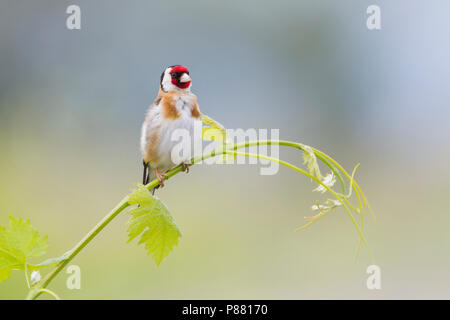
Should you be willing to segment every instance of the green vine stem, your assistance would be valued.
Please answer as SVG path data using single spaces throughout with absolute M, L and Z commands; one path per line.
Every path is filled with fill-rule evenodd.
M 352 222 L 360 235 L 360 238 L 365 245 L 368 250 L 370 255 L 372 256 L 371 252 L 359 226 L 358 225 L 355 219 L 351 213 L 347 205 L 342 196 L 337 194 L 336 192 L 326 185 L 321 182 L 318 178 L 303 170 L 289 163 L 275 158 L 257 154 L 252 154 L 233 151 L 226 151 L 226 153 L 233 155 L 237 155 L 241 156 L 252 157 L 263 159 L 275 162 L 290 168 L 310 178 L 315 181 L 319 184 L 323 186 L 332 194 L 339 200 L 351 219 Z M 297 229 L 297 231 L 301 230 L 310 225 L 314 220 L 309 224 Z
M 293 165 L 278 159 L 257 154 L 251 154 L 234 151 L 252 146 L 265 145 L 278 145 L 290 147 L 305 151 L 305 146 L 302 144 L 288 141 L 276 140 L 263 140 L 259 141 L 251 141 L 240 143 L 214 151 L 208 154 L 191 159 L 191 165 L 196 164 L 206 159 L 221 155 L 229 154 L 250 157 L 255 157 L 277 162 L 307 176 L 316 182 L 321 185 L 338 199 L 349 215 L 360 236 L 360 243 L 357 250 L 362 242 L 366 247 L 371 255 L 370 250 L 362 233 L 362 221 L 360 228 L 349 210 L 352 209 L 358 212 L 362 215 L 362 206 L 359 195 L 363 198 L 364 205 L 368 207 L 374 218 L 375 218 L 366 198 L 358 184 L 353 179 L 336 161 L 327 155 L 316 149 L 311 148 L 318 159 L 322 161 L 326 166 L 330 168 L 339 180 L 342 188 L 342 193 L 340 194 L 323 184 L 321 180 L 307 172 Z M 60 298 L 51 291 L 46 288 L 57 275 L 96 237 L 113 219 L 131 205 L 128 202 L 128 196 L 126 196 L 93 228 L 76 244 L 74 248 L 66 253 L 67 259 L 60 262 L 38 283 L 30 288 L 26 298 L 28 300 L 33 300 L 39 297 L 43 292 L 51 295 L 56 299 Z M 339 172 L 339 170 L 343 173 L 350 182 L 350 186 L 357 195 L 360 206 L 359 210 L 354 207 L 347 199 L 344 180 Z M 167 172 L 168 179 L 181 172 L 183 167 L 180 165 Z M 149 191 L 160 184 L 159 180 L 155 179 L 145 186 Z M 310 222 L 303 227 L 297 230 L 302 229 L 315 221 L 325 215 L 323 212 L 319 217 Z
M 50 290 L 46 289 L 40 289 L 39 288 L 38 293 L 46 293 L 53 297 L 56 300 L 61 300 L 59 296 L 54 292 Z
M 27 286 L 30 290 L 30 286 L 31 287 L 29 278 L 28 273 L 27 263 L 25 263 L 24 268 L 25 277 Z

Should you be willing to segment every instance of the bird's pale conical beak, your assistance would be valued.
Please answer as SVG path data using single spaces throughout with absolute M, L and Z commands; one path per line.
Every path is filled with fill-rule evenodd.
M 186 73 L 183 73 L 179 80 L 180 83 L 186 83 L 190 81 L 191 81 L 191 80 L 190 76 Z

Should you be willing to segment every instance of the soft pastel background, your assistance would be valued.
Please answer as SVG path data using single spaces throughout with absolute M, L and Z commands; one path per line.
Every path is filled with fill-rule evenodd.
M 280 138 L 308 143 L 330 154 L 351 170 L 356 163 L 362 163 L 357 176 L 378 217 L 377 223 L 367 219 L 366 235 L 382 272 L 382 291 L 371 291 L 366 288 L 366 267 L 371 263 L 366 251 L 354 262 L 358 236 L 342 208 L 301 233 L 294 233 L 318 195 L 310 192 L 314 185 L 307 179 L 282 168 L 277 176 L 259 176 L 258 166 L 195 166 L 189 175 L 180 175 L 158 194 L 166 203 L 184 234 L 178 247 L 158 269 L 142 247 L 126 243 L 126 214 L 119 217 L 72 262 L 82 269 L 82 289 L 70 291 L 64 286 L 68 275 L 62 272 L 50 286 L 64 298 L 211 299 L 310 299 L 315 298 L 350 299 L 450 298 L 450 237 L 449 233 L 450 89 L 450 1 L 195 1 L 45 1 L 3 0 L 0 4 L 0 225 L 7 225 L 8 215 L 31 218 L 33 225 L 50 238 L 48 257 L 57 256 L 69 249 L 117 203 L 141 178 L 139 136 L 145 110 L 157 94 L 160 72 L 171 63 L 189 66 L 202 111 L 231 128 L 280 128 Z M 23 274 L 15 271 L 9 280 L 0 284 L 0 299 L 23 298 L 26 294 Z M 82 30 L 70 31 L 65 28 L 66 6 L 75 3 L 82 7 Z M 382 9 L 382 31 L 369 31 L 366 27 L 366 7 L 375 3 Z M 300 153 L 282 152 L 284 159 L 300 164 Z

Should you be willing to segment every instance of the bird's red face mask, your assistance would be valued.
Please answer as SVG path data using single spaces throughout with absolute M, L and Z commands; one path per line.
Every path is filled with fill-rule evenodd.
M 189 72 L 187 68 L 183 66 L 174 66 L 170 71 L 171 79 L 171 83 L 181 89 L 185 89 L 189 87 L 191 84 L 191 79 L 189 75 Z

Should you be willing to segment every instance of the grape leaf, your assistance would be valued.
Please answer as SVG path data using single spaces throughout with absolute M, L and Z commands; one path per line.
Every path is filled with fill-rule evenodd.
M 27 259 L 43 255 L 48 247 L 48 243 L 47 236 L 39 237 L 39 233 L 36 229 L 32 227 L 29 220 L 24 221 L 21 218 L 17 219 L 10 216 L 9 219 L 9 230 L 1 226 L 0 227 L 0 282 L 9 278 L 12 270 L 17 269 L 24 269 Z
M 158 266 L 169 254 L 178 243 L 178 240 L 181 236 L 181 232 L 175 223 L 166 206 L 156 197 L 152 196 L 148 190 L 142 185 L 138 185 L 138 188 L 134 190 L 130 196 L 128 202 L 132 205 L 139 205 L 127 213 L 132 215 L 128 223 L 128 239 L 127 243 L 140 236 L 138 244 L 143 244 L 149 255 L 150 253 Z
M 202 115 L 202 122 L 210 127 L 204 127 L 202 132 L 203 134 L 209 130 L 210 129 L 216 129 L 221 133 L 224 138 L 221 140 L 229 140 L 226 142 L 231 142 L 231 140 L 227 135 L 225 127 L 218 122 L 209 117 L 205 115 Z
M 202 128 L 202 139 L 211 141 L 213 140 L 217 142 L 218 146 L 217 150 L 227 149 L 233 146 L 232 140 L 227 133 L 225 127 L 218 122 L 207 116 L 203 114 L 202 118 L 202 122 L 208 126 Z M 224 163 L 222 162 L 229 163 L 233 163 L 235 156 L 227 154 L 222 154 L 218 159 L 217 164 Z

